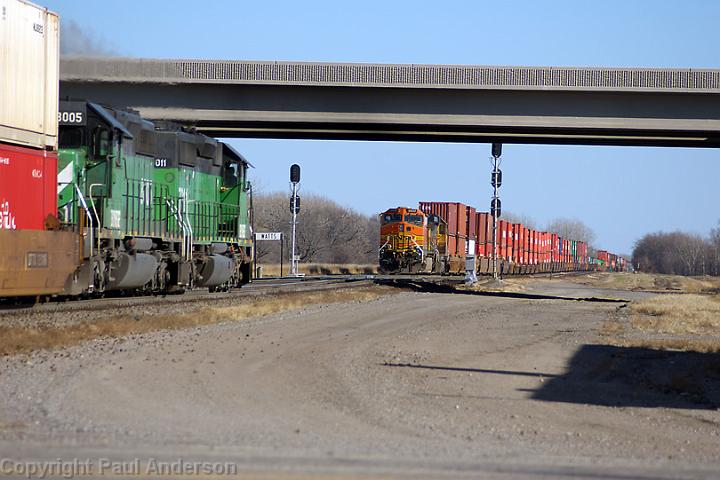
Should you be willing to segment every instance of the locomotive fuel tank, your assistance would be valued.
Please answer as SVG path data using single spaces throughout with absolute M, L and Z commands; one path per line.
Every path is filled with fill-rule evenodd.
M 197 286 L 204 287 L 214 287 L 222 284 L 228 281 L 235 271 L 235 259 L 221 255 L 214 254 L 207 256 L 202 266 L 199 270 L 199 275 L 195 282 Z
M 111 290 L 130 289 L 142 287 L 152 280 L 158 266 L 158 260 L 152 255 L 141 253 L 137 253 L 133 255 L 124 252 L 120 252 L 112 265 L 112 269 L 106 290 Z

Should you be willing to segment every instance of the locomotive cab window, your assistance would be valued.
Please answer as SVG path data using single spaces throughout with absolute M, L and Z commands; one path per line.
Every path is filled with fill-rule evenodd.
M 84 127 L 62 127 L 59 130 L 60 139 L 59 137 L 59 144 L 61 148 L 78 148 L 84 145 Z
M 237 186 L 238 182 L 239 172 L 240 166 L 236 163 L 227 162 L 224 166 L 222 175 L 223 179 L 223 185 L 226 187 L 233 187 Z
M 112 136 L 110 131 L 103 127 L 96 127 L 93 137 L 93 146 L 92 150 L 94 158 L 98 160 L 106 160 L 111 153 L 111 148 Z
M 402 215 L 400 214 L 384 214 L 382 220 L 383 224 L 394 223 L 402 221 Z
M 406 215 L 405 217 L 405 221 L 414 225 L 421 226 L 423 225 L 423 217 L 419 215 Z

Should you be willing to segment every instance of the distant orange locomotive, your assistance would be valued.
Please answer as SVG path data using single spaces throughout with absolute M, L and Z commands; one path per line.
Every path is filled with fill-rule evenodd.
M 497 271 L 502 275 L 581 271 L 624 271 L 629 269 L 628 261 L 606 251 L 597 251 L 597 257 L 593 256 L 586 242 L 562 237 L 556 233 L 537 231 L 522 224 L 498 220 L 497 228 L 493 231 L 493 219 L 490 213 L 477 211 L 473 207 L 457 202 L 430 202 L 420 201 L 418 209 L 400 207 L 391 209 L 381 214 L 379 265 L 383 273 L 429 273 L 452 274 L 465 272 L 466 265 L 474 263 L 477 274 L 490 274 L 493 270 L 493 256 L 497 255 Z
M 380 249 L 379 254 L 380 270 L 385 273 L 455 273 L 460 272 L 463 266 L 459 260 L 450 264 L 447 254 L 447 224 L 438 215 L 426 214 L 420 210 L 403 207 L 398 207 L 386 211 L 380 215 L 381 226 L 380 235 Z

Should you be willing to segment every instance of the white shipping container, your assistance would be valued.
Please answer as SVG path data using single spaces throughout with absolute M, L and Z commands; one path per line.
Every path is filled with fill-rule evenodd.
M 56 13 L 23 0 L 0 0 L 0 141 L 40 148 L 56 149 L 58 132 L 59 84 L 59 19 Z

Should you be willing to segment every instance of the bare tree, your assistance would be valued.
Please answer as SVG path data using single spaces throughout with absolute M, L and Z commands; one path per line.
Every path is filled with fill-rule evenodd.
M 705 242 L 699 235 L 682 234 L 676 236 L 675 250 L 678 260 L 682 263 L 678 273 L 684 275 L 701 275 L 705 274 L 705 267 L 704 256 L 708 246 Z
M 591 246 L 595 239 L 595 234 L 593 230 L 583 222 L 581 220 L 574 218 L 556 218 L 546 226 L 546 231 L 556 233 L 561 237 L 584 242 Z
M 708 259 L 709 269 L 709 273 L 713 275 L 720 275 L 720 221 L 718 221 L 718 227 L 711 230 L 709 240 Z
M 502 219 L 507 221 L 511 223 L 516 223 L 523 224 L 527 228 L 533 229 L 537 229 L 537 223 L 531 216 L 524 214 L 517 214 L 513 212 L 502 212 Z
M 720 231 L 713 230 L 709 239 L 704 239 L 699 235 L 680 232 L 647 234 L 636 242 L 633 252 L 633 262 L 640 270 L 651 273 L 690 275 L 718 274 L 717 262 L 719 237 Z
M 343 207 L 328 198 L 311 194 L 307 194 L 302 196 L 301 211 L 298 217 L 297 248 L 302 262 L 339 263 L 373 263 L 377 261 L 379 221 L 376 215 L 368 217 L 348 208 Z M 289 196 L 283 192 L 268 193 L 255 196 L 255 208 L 256 230 L 277 231 L 283 232 L 286 240 L 286 253 L 290 244 L 290 223 Z M 278 261 L 276 247 L 270 242 L 259 242 L 257 248 L 258 259 L 269 261 Z

